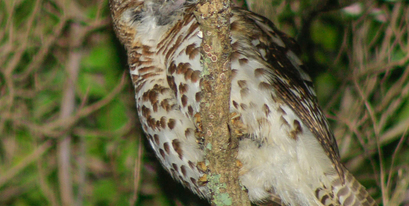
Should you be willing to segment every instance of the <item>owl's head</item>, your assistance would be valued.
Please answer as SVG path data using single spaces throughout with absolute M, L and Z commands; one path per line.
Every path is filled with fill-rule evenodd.
M 164 32 L 175 22 L 180 19 L 184 6 L 188 4 L 196 3 L 199 0 L 110 0 L 110 5 L 111 13 L 115 29 L 118 37 L 125 46 L 125 47 L 134 39 L 140 36 L 154 40 L 156 38 Z

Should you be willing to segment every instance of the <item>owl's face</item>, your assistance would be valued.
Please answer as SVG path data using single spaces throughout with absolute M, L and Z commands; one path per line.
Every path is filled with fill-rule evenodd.
M 155 45 L 160 36 L 167 32 L 175 23 L 181 19 L 186 5 L 196 3 L 198 0 L 122 0 L 110 0 L 111 8 L 114 21 L 114 25 L 118 29 L 115 31 L 122 30 L 124 31 L 117 33 L 119 38 L 126 48 L 130 47 L 131 42 L 147 42 L 151 46 Z
M 183 0 L 147 0 L 143 1 L 137 1 L 141 3 L 136 7 L 132 9 L 130 15 L 133 22 L 149 23 L 151 25 L 163 26 L 171 23 L 180 12 L 183 5 L 196 2 L 196 0 L 189 0 L 191 1 Z

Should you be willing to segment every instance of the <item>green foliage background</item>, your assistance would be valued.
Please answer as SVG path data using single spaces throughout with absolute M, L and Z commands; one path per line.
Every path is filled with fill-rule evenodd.
M 128 76 L 125 52 L 115 37 L 112 29 L 108 1 L 44 0 L 0 0 L 0 205 L 192 205 L 207 205 L 171 179 L 162 169 L 143 138 L 134 105 L 133 89 Z M 253 2 L 249 1 L 245 4 L 259 13 L 273 14 L 269 17 L 285 32 L 297 38 L 304 53 L 303 57 L 315 82 L 318 98 L 332 124 L 344 163 L 368 189 L 375 199 L 383 205 L 409 205 L 408 191 L 409 177 L 408 129 L 409 119 L 409 5 L 398 1 L 365 1 L 351 6 L 347 9 L 319 10 L 320 0 L 296 1 L 273 0 Z

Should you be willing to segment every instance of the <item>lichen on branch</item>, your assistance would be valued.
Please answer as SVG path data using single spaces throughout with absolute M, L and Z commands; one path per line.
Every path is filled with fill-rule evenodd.
M 207 167 L 207 184 L 212 194 L 211 204 L 219 206 L 226 205 L 250 205 L 247 193 L 241 187 L 239 181 L 239 169 L 236 158 L 238 151 L 238 139 L 230 134 L 230 102 L 231 80 L 230 57 L 231 50 L 230 39 L 230 17 L 231 9 L 229 0 L 210 0 L 203 1 L 197 5 L 197 10 L 195 14 L 201 27 L 203 34 L 203 38 L 201 46 L 201 62 L 204 69 L 202 76 L 201 86 L 203 97 L 201 101 L 201 109 L 200 113 L 206 148 L 205 154 L 205 163 Z

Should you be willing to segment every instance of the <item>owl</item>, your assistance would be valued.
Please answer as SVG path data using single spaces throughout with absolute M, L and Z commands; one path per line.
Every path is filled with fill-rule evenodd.
M 305 67 L 298 57 L 299 51 L 294 40 L 276 28 L 272 22 L 263 17 L 240 8 L 233 8 L 230 21 L 232 53 L 230 57 L 232 74 L 230 105 L 230 112 L 238 115 L 244 132 L 240 139 L 237 159 L 242 163 L 239 177 L 242 185 L 247 189 L 250 200 L 255 204 L 273 201 L 282 205 L 357 205 L 377 205 L 365 189 L 340 162 L 340 157 L 336 142 L 325 117 L 317 102 L 311 79 L 305 71 Z M 195 116 L 200 111 L 201 89 L 200 85 L 203 69 L 201 62 L 200 50 L 203 34 L 194 13 L 198 0 L 110 0 L 110 6 L 114 28 L 117 36 L 127 51 L 130 74 L 134 86 L 137 111 L 143 129 L 150 144 L 164 168 L 179 182 L 201 197 L 209 199 L 210 193 L 207 185 L 199 180 L 204 174 L 197 165 L 204 160 L 203 139 L 199 137 Z

